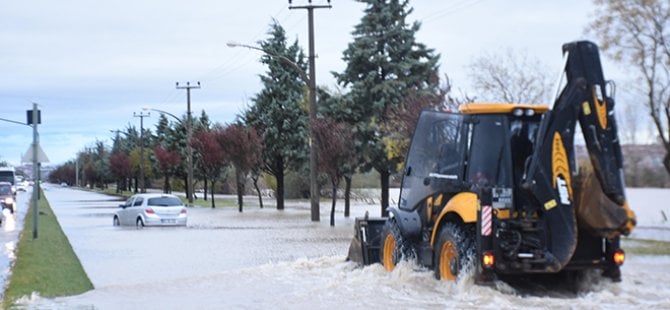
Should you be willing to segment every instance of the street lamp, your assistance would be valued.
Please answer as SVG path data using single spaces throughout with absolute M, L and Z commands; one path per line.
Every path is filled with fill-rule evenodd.
M 313 127 L 316 121 L 317 116 L 316 109 L 316 96 L 315 75 L 313 61 L 310 61 L 310 71 L 309 78 L 305 71 L 292 60 L 280 54 L 254 46 L 232 42 L 228 42 L 226 46 L 233 47 L 242 47 L 259 51 L 271 56 L 276 57 L 289 64 L 299 73 L 302 80 L 308 84 L 309 92 L 309 133 L 310 139 L 309 143 L 310 149 L 309 155 L 310 163 L 310 195 L 311 217 L 311 221 L 320 221 L 319 195 L 318 192 L 317 172 L 318 163 L 316 141 Z M 310 55 L 310 60 L 314 59 Z
M 141 193 L 146 193 L 146 184 L 145 179 L 144 162 L 145 159 L 144 154 L 144 149 L 143 126 L 143 118 L 148 117 L 150 117 L 150 113 L 145 114 L 142 112 L 139 113 L 133 112 L 133 116 L 135 117 L 139 117 L 141 121 L 140 136 L 140 178 L 141 190 L 140 188 Z
M 193 150 L 190 142 L 192 134 L 192 125 L 190 105 L 190 88 L 200 88 L 200 84 L 198 81 L 197 86 L 190 86 L 188 82 L 186 87 L 182 87 L 187 89 L 188 97 L 187 115 L 187 119 L 186 124 L 178 117 L 175 115 L 166 111 L 152 108 L 144 107 L 143 108 L 144 111 L 154 111 L 163 114 L 167 115 L 173 118 L 180 124 L 185 126 L 187 130 L 187 165 L 187 199 L 189 203 L 189 206 L 193 207 Z M 178 83 L 176 87 L 181 88 Z
M 153 111 L 158 112 L 158 113 L 167 115 L 175 119 L 178 123 L 183 125 L 183 123 L 181 119 L 175 115 L 166 111 L 153 108 L 145 107 L 143 107 L 142 110 L 145 111 Z

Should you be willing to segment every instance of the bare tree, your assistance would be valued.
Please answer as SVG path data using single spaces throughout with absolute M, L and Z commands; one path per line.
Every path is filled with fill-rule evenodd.
M 620 126 L 623 138 L 629 143 L 634 145 L 637 144 L 637 139 L 639 124 L 640 122 L 639 117 L 640 115 L 638 107 L 636 107 L 634 101 L 628 101 L 625 105 L 623 109 L 623 116 L 620 120 Z
M 474 58 L 468 67 L 468 75 L 471 80 L 480 100 L 500 102 L 535 104 L 548 102 L 550 90 L 547 66 L 537 59 L 529 57 L 526 52 L 519 52 L 509 48 L 502 54 L 485 53 L 478 57 Z
M 663 162 L 666 170 L 670 174 L 670 130 L 667 125 L 670 117 L 670 4 L 667 0 L 593 0 L 596 7 L 593 20 L 587 29 L 599 38 L 601 47 L 607 55 L 616 61 L 627 65 L 627 71 L 638 75 L 644 99 L 660 140 L 666 151 Z

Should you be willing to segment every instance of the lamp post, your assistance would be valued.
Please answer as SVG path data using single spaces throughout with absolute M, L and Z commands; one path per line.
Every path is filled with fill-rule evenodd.
M 298 72 L 302 80 L 308 85 L 309 91 L 309 147 L 310 187 L 310 212 L 312 221 L 320 221 L 320 216 L 318 185 L 317 179 L 318 171 L 318 163 L 316 143 L 313 126 L 316 120 L 316 92 L 314 67 L 312 63 L 313 58 L 310 58 L 310 76 L 292 60 L 282 55 L 254 46 L 232 42 L 228 42 L 226 46 L 233 47 L 242 47 L 259 51 L 271 56 L 278 58 L 290 65 Z
M 133 112 L 133 116 L 135 117 L 139 117 L 141 121 L 140 120 L 141 125 L 140 132 L 140 175 L 141 193 L 146 193 L 145 173 L 144 170 L 144 150 L 143 127 L 143 118 L 146 117 L 150 117 L 150 113 L 145 114 L 141 112 L 139 113 Z
M 316 147 L 316 143 L 313 127 L 317 118 L 316 103 L 315 49 L 314 36 L 314 9 L 331 8 L 331 0 L 327 0 L 328 5 L 318 5 L 312 4 L 312 0 L 308 0 L 308 5 L 296 6 L 292 6 L 292 0 L 288 0 L 289 5 L 289 9 L 305 9 L 308 13 L 308 37 L 309 53 L 308 57 L 309 63 L 309 91 L 310 111 L 309 110 L 310 123 L 310 193 L 311 215 L 312 221 L 319 221 L 320 214 L 319 211 L 319 192 L 317 180 L 317 173 L 318 161 Z
M 190 93 L 191 89 L 200 89 L 200 82 L 197 82 L 197 85 L 190 85 L 190 82 L 186 82 L 186 86 L 180 86 L 178 82 L 176 82 L 176 89 L 186 89 L 187 93 L 187 121 L 186 125 L 187 129 L 187 150 L 188 154 L 187 189 L 188 190 L 187 197 L 190 208 L 193 206 L 193 149 L 190 143 L 192 136 L 192 126 L 193 128 L 191 110 Z
M 177 82 L 177 89 L 183 89 L 181 88 L 187 89 L 187 119 L 185 124 L 180 118 L 173 114 L 166 111 L 152 108 L 144 107 L 143 108 L 144 111 L 154 111 L 163 114 L 167 115 L 173 118 L 180 124 L 185 126 L 187 130 L 187 197 L 189 204 L 189 206 L 193 207 L 193 150 L 190 144 L 192 133 L 192 124 L 190 104 L 190 88 L 200 88 L 200 84 L 201 83 L 197 82 L 197 86 L 190 86 L 190 82 L 185 86 L 180 86 Z

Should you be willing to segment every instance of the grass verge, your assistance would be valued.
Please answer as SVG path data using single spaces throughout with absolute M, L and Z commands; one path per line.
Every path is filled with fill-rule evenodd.
M 670 255 L 670 242 L 662 241 L 651 240 L 637 239 L 622 239 L 622 248 L 627 252 L 625 253 L 644 255 Z
M 32 232 L 33 228 L 33 208 L 32 201 L 27 214 L 24 227 L 19 240 L 15 261 L 6 291 L 4 295 L 3 308 L 7 309 L 20 298 L 24 296 L 29 296 L 34 292 L 44 297 L 51 297 L 77 295 L 92 289 L 93 286 L 57 220 L 49 204 L 43 194 L 39 204 L 38 239 L 34 240 Z

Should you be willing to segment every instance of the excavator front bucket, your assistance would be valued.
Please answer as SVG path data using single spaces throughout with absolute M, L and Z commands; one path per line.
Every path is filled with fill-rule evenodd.
M 379 262 L 379 253 L 381 245 L 381 238 L 382 230 L 386 222 L 387 218 L 369 218 L 367 215 L 363 218 L 356 218 L 354 227 L 355 235 L 350 245 L 347 261 L 354 261 L 361 265 L 367 265 Z

